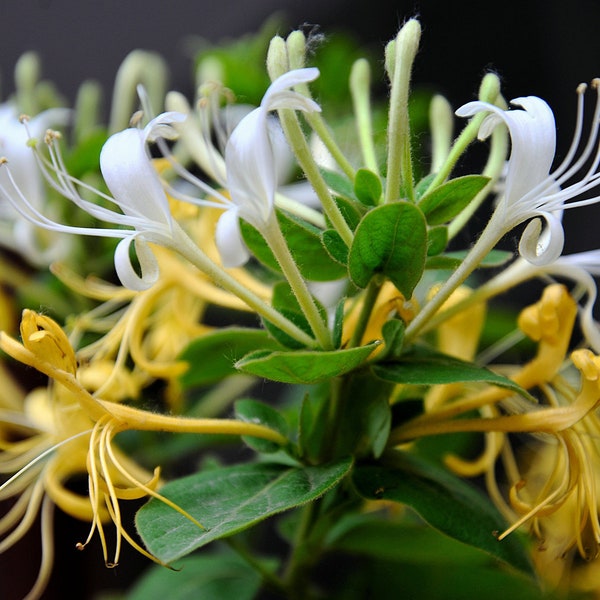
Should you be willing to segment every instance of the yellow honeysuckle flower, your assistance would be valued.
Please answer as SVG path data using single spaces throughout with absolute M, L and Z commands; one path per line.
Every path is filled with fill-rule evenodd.
M 576 551 L 586 559 L 595 558 L 600 548 L 600 499 L 598 495 L 600 464 L 600 421 L 595 411 L 600 404 L 600 357 L 585 348 L 574 350 L 567 359 L 577 309 L 575 302 L 562 285 L 552 284 L 545 289 L 540 301 L 522 310 L 518 320 L 519 328 L 539 345 L 533 360 L 507 374 L 526 390 L 537 390 L 541 403 L 535 404 L 525 400 L 512 398 L 512 391 L 489 386 L 483 391 L 429 407 L 430 411 L 393 431 L 391 437 L 393 444 L 428 435 L 464 431 L 483 432 L 486 442 L 483 454 L 473 462 L 450 456 L 446 457 L 446 464 L 461 475 L 470 476 L 485 473 L 490 498 L 513 524 L 498 536 L 499 541 L 526 523 L 541 541 L 533 555 L 539 571 L 548 582 L 558 585 L 560 579 L 571 581 L 564 558 Z M 510 433 L 527 433 L 535 435 L 531 445 L 520 445 L 518 454 L 511 449 L 509 437 Z M 496 462 L 500 455 L 510 488 L 505 501 L 496 478 Z M 473 409 L 481 411 L 481 417 L 454 419 L 458 415 Z M 519 464 L 528 465 L 522 473 Z
M 0 427 L 0 472 L 13 475 L 0 486 L 0 499 L 19 497 L 12 508 L 0 520 L 0 552 L 7 550 L 20 540 L 32 524 L 38 512 L 42 509 L 43 556 L 39 576 L 28 598 L 40 598 L 48 579 L 53 559 L 52 547 L 51 506 L 55 505 L 74 517 L 91 522 L 88 538 L 76 546 L 82 550 L 97 531 L 100 538 L 105 562 L 108 567 L 118 564 L 122 538 L 147 557 L 160 562 L 140 546 L 122 526 L 119 502 L 151 496 L 159 499 L 202 528 L 198 521 L 156 491 L 160 482 L 160 470 L 149 473 L 114 446 L 113 439 L 120 432 L 132 429 L 143 430 L 254 436 L 286 445 L 287 440 L 277 432 L 261 425 L 226 419 L 193 419 L 154 413 L 97 398 L 83 385 L 73 349 L 63 330 L 50 318 L 25 309 L 21 325 L 22 343 L 0 331 L 0 349 L 16 360 L 35 368 L 54 380 L 50 387 L 32 391 L 24 400 L 21 412 L 0 410 L 0 420 L 10 431 Z M 71 477 L 87 473 L 90 491 L 87 497 L 78 496 L 65 486 Z M 103 526 L 108 522 L 113 522 L 117 533 L 114 553 L 110 559 Z

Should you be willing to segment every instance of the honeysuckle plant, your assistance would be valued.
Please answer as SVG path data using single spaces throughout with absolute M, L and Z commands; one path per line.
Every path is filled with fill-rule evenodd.
M 415 95 L 411 75 L 421 41 L 420 21 L 410 18 L 376 60 L 342 44 L 345 68 L 335 61 L 337 40 L 308 39 L 302 31 L 248 40 L 199 54 L 195 99 L 165 88 L 164 62 L 152 53 L 135 52 L 126 58 L 116 78 L 108 126 L 101 125 L 98 89 L 84 83 L 74 106 L 44 113 L 36 76 L 24 77 L 0 127 L 0 228 L 7 251 L 0 260 L 0 500 L 10 502 L 0 518 L 0 552 L 15 552 L 40 515 L 42 564 L 25 597 L 41 599 L 52 580 L 55 539 L 71 533 L 54 529 L 53 508 L 90 524 L 88 536 L 71 542 L 95 560 L 89 541 L 99 538 L 103 564 L 114 569 L 128 544 L 148 559 L 148 568 L 125 592 L 126 598 L 248 598 L 463 598 L 474 591 L 490 598 L 596 598 L 600 519 L 597 485 L 600 382 L 599 334 L 594 315 L 598 249 L 564 256 L 563 210 L 597 203 L 599 99 L 584 141 L 586 85 L 578 85 L 575 134 L 564 159 L 555 167 L 556 125 L 549 103 L 533 95 L 506 102 L 497 75 L 488 72 L 480 82 L 478 99 L 453 108 L 441 95 Z M 12 234 L 23 226 L 40 236 L 53 263 L 33 262 Z M 482 169 L 469 168 L 469 147 L 484 143 L 489 154 Z M 390 90 L 384 99 L 371 90 L 378 64 Z M 515 253 L 501 249 L 502 238 L 518 232 L 522 238 Z M 528 284 L 539 291 L 539 300 L 519 303 L 520 290 Z M 414 102 L 428 103 L 427 127 L 414 118 Z M 74 241 L 65 257 L 47 234 Z M 431 154 L 416 152 L 415 137 L 431 139 Z M 476 232 L 479 215 L 488 206 L 490 219 Z M 133 501 L 137 507 L 134 524 L 124 507 Z M 35 115 L 16 117 L 18 102 Z M 458 241 L 467 229 L 473 236 L 462 249 Z M 261 46 L 260 65 L 246 65 Z M 247 95 L 260 81 L 262 98 Z

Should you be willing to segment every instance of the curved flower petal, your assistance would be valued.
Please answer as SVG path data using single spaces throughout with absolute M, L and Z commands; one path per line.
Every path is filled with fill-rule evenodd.
M 223 266 L 227 268 L 240 266 L 248 261 L 250 254 L 243 242 L 241 234 L 238 214 L 236 209 L 232 208 L 224 212 L 219 218 L 216 225 L 215 236 L 215 241 L 220 254 Z
M 486 139 L 500 122 L 504 122 L 509 130 L 512 143 L 506 178 L 506 203 L 508 207 L 520 201 L 528 192 L 547 179 L 554 158 L 556 146 L 556 130 L 554 116 L 551 109 L 545 101 L 535 96 L 513 99 L 510 103 L 523 108 L 507 111 L 489 103 L 478 101 L 467 103 L 456 111 L 457 116 L 472 116 L 480 112 L 489 112 L 480 127 L 479 134 L 480 139 Z
M 277 134 L 268 116 L 269 111 L 285 108 L 308 111 L 316 111 L 321 109 L 313 100 L 289 89 L 295 85 L 311 81 L 319 75 L 318 69 L 310 68 L 290 71 L 274 81 L 265 94 L 260 106 L 244 117 L 232 133 L 225 148 L 225 159 L 227 174 L 227 184 L 233 201 L 238 207 L 240 216 L 258 227 L 269 218 L 273 210 L 274 196 L 277 185 L 278 160 L 274 147 L 274 138 Z
M 551 213 L 544 212 L 540 214 L 546 221 L 547 227 L 543 232 L 541 220 L 537 218 L 529 222 L 522 234 L 519 246 L 519 251 L 521 255 L 532 264 L 540 266 L 550 264 L 559 258 L 564 247 L 564 232 L 561 220 Z
M 114 261 L 116 272 L 122 284 L 129 289 L 136 291 L 142 291 L 150 288 L 159 279 L 159 270 L 158 263 L 150 247 L 141 235 L 132 234 L 120 241 L 115 250 Z M 140 266 L 141 276 L 136 272 L 131 262 L 130 252 L 130 246 L 133 241 Z
M 144 131 L 136 128 L 130 128 L 113 135 L 105 142 L 100 155 L 100 168 L 107 185 L 119 207 L 128 216 L 139 217 L 170 229 L 171 219 L 168 201 L 157 173 L 153 167 L 146 148 L 145 141 L 146 135 Z

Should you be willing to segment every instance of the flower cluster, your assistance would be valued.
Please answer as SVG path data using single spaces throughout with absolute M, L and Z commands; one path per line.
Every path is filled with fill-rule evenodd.
M 472 587 L 493 568 L 528 594 L 540 594 L 538 578 L 553 591 L 600 589 L 589 574 L 600 548 L 600 509 L 597 472 L 600 389 L 600 328 L 594 318 L 598 249 L 564 256 L 563 210 L 596 204 L 600 159 L 600 83 L 591 81 L 596 100 L 587 140 L 584 135 L 586 85 L 577 87 L 577 119 L 572 143 L 561 163 L 555 167 L 556 127 L 550 105 L 534 95 L 505 102 L 498 77 L 490 72 L 481 81 L 478 99 L 453 110 L 441 95 L 428 98 L 431 156 L 419 156 L 412 144 L 415 124 L 410 120 L 411 71 L 420 44 L 421 24 L 411 18 L 385 49 L 385 74 L 390 84 L 388 100 L 374 97 L 370 86 L 372 63 L 361 55 L 344 75 L 308 63 L 307 38 L 301 31 L 267 39 L 265 85 L 249 107 L 235 102 L 235 91 L 244 81 L 225 72 L 239 49 L 233 44 L 228 61 L 209 52 L 198 59 L 197 99 L 164 90 L 164 65 L 158 56 L 134 51 L 118 72 L 108 127 L 97 121 L 98 90 L 84 88 L 72 109 L 30 85 L 0 106 L 0 268 L 0 467 L 0 499 L 12 502 L 0 522 L 0 553 L 15 547 L 41 513 L 42 563 L 28 598 L 41 598 L 53 572 L 53 507 L 90 524 L 88 538 L 72 542 L 80 550 L 98 535 L 106 567 L 118 565 L 123 540 L 160 566 L 187 564 L 187 584 L 202 594 L 211 559 L 232 569 L 255 598 L 263 586 L 291 599 L 318 593 L 342 598 L 354 584 L 368 596 L 379 595 L 375 575 L 391 561 L 398 562 L 398 583 L 415 575 L 399 549 L 417 536 L 424 543 L 423 562 L 430 570 L 443 532 L 451 554 L 466 543 L 474 549 L 464 558 Z M 262 522 L 290 509 L 300 516 L 282 523 L 288 556 L 266 561 L 252 535 Z M 365 559 L 354 580 L 333 585 L 315 566 L 321 558 L 337 552 L 341 558 L 354 551 Z M 544 284 L 539 300 L 503 318 L 502 295 L 536 279 Z M 233 464 L 200 465 L 206 451 L 241 442 L 252 448 L 254 458 Z M 487 198 L 495 194 L 488 221 L 466 250 L 456 248 L 457 235 Z M 462 159 L 476 140 L 489 141 L 488 160 L 481 172 L 461 172 Z M 145 500 L 132 527 L 122 517 L 123 502 Z M 212 541 L 229 538 L 228 551 L 188 556 Z M 178 575 L 165 568 L 142 579 L 133 597 L 154 577 L 165 585 Z M 519 230 L 522 236 L 516 254 L 499 249 L 504 236 Z M 73 492 L 72 479 L 87 478 L 87 493 Z M 328 77 L 335 83 L 335 99 L 326 94 Z M 106 532 L 111 523 L 116 531 L 112 548 Z M 39 372 L 32 384 L 24 367 Z M 416 522 L 405 505 L 423 517 Z

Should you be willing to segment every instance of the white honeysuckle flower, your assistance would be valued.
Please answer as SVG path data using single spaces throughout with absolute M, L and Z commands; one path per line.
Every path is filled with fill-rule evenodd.
M 43 181 L 36 164 L 36 160 L 28 144 L 28 136 L 27 131 L 21 122 L 16 108 L 11 102 L 0 104 L 0 155 L 10 161 L 12 177 L 23 193 L 38 210 L 46 208 L 46 192 Z M 38 228 L 30 222 L 22 219 L 10 203 L 0 199 L 0 245 L 20 254 L 30 263 L 37 266 L 44 266 L 65 256 L 70 246 L 67 241 L 67 237 L 53 234 L 42 243 Z M 71 111 L 65 108 L 53 108 L 28 119 L 28 128 L 33 136 L 39 136 L 50 126 L 67 126 Z M 4 185 L 8 183 L 7 172 L 0 168 L 0 184 Z
M 36 152 L 37 163 L 48 183 L 74 204 L 97 219 L 120 227 L 118 228 L 101 228 L 70 226 L 53 221 L 39 210 L 19 185 L 9 164 L 2 165 L 7 177 L 0 182 L 0 196 L 9 202 L 25 219 L 38 226 L 51 231 L 93 236 L 121 238 L 115 252 L 115 266 L 117 274 L 124 286 L 134 290 L 148 289 L 158 278 L 158 265 L 148 243 L 155 243 L 171 247 L 177 245 L 167 197 L 159 177 L 151 162 L 146 144 L 160 137 L 169 138 L 177 134 L 171 124 L 184 119 L 184 115 L 170 112 L 162 114 L 149 122 L 143 129 L 131 128 L 112 135 L 103 146 L 100 157 L 100 169 L 112 196 L 108 196 L 96 190 L 92 190 L 97 195 L 115 204 L 121 212 L 100 206 L 82 198 L 75 185 L 87 186 L 73 179 L 66 171 L 59 151 L 54 144 L 52 131 L 46 134 L 50 157 L 49 161 Z M 137 273 L 131 262 L 129 250 L 133 241 L 141 269 L 141 276 Z
M 469 102 L 456 111 L 457 116 L 470 117 L 482 112 L 488 112 L 479 129 L 479 139 L 486 139 L 498 125 L 505 124 L 508 128 L 512 144 L 506 172 L 503 195 L 500 199 L 484 234 L 498 239 L 518 225 L 531 219 L 523 233 L 519 247 L 520 254 L 531 263 L 539 265 L 549 264 L 560 256 L 564 245 L 564 232 L 562 224 L 562 210 L 597 203 L 600 197 L 585 198 L 581 196 L 596 187 L 599 181 L 600 147 L 598 143 L 598 130 L 600 123 L 600 101 L 597 100 L 589 138 L 581 150 L 584 106 L 583 97 L 586 87 L 583 83 L 577 90 L 578 98 L 577 121 L 573 140 L 565 158 L 554 171 L 550 171 L 554 159 L 556 147 L 556 131 L 554 115 L 546 102 L 538 97 L 532 96 L 514 99 L 510 103 L 521 108 L 506 110 L 482 101 Z M 598 92 L 600 80 L 593 80 L 592 87 Z M 540 218 L 546 222 L 545 234 L 541 237 L 542 225 Z
M 279 77 L 270 85 L 259 106 L 243 118 L 231 134 L 225 149 L 227 188 L 231 197 L 228 207 L 217 223 L 216 242 L 225 266 L 240 266 L 248 260 L 249 254 L 243 243 L 239 227 L 239 218 L 244 219 L 259 230 L 263 229 L 274 213 L 274 204 L 283 153 L 279 149 L 285 142 L 282 131 L 277 122 L 269 117 L 269 112 L 284 108 L 309 112 L 320 111 L 319 104 L 289 88 L 318 78 L 319 72 L 317 68 L 305 68 L 291 71 Z

